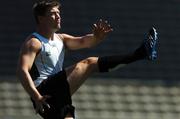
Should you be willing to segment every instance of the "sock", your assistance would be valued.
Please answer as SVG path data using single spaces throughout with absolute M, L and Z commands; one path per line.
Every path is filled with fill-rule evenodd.
M 130 54 L 124 55 L 117 55 L 109 56 L 99 57 L 98 61 L 99 71 L 100 72 L 108 72 L 114 70 L 115 70 L 128 64 L 134 62 L 138 60 L 144 59 L 147 56 L 146 53 L 144 46 L 143 45 L 140 47 L 134 52 Z

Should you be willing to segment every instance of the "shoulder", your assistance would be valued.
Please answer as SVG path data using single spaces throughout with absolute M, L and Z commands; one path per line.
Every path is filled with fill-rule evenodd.
M 26 52 L 39 52 L 39 51 L 41 48 L 41 43 L 38 39 L 31 35 L 27 37 L 22 46 L 22 50 Z
M 59 33 L 55 34 L 61 39 L 63 40 L 64 38 L 65 37 L 61 34 Z
M 62 33 L 58 33 L 60 34 L 56 34 L 65 42 L 69 39 L 70 39 L 74 37 L 68 34 Z

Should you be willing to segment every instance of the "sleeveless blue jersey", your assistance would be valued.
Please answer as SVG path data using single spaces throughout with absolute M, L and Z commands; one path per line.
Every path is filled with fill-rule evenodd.
M 62 71 L 64 59 L 65 50 L 63 42 L 61 38 L 56 34 L 54 34 L 53 40 L 49 40 L 46 38 L 35 32 L 35 33 L 31 34 L 34 36 L 41 42 L 41 49 L 37 56 L 36 57 L 33 65 L 32 72 L 36 72 L 34 73 L 39 75 L 33 76 L 32 76 L 36 87 L 44 80 L 49 76 L 59 72 L 60 71 Z

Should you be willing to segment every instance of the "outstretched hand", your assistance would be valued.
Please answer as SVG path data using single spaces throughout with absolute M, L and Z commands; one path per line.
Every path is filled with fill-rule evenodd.
M 43 95 L 45 96 L 41 96 L 38 100 L 35 100 L 36 109 L 36 113 L 40 112 L 43 113 L 44 113 L 45 109 L 44 111 L 44 107 L 48 108 L 46 109 L 50 109 L 50 105 L 45 101 L 49 98 L 51 97 L 47 95 Z
M 101 19 L 97 22 L 98 23 L 93 24 L 93 33 L 95 38 L 98 42 L 104 39 L 108 34 L 109 33 L 113 31 L 113 30 L 110 25 L 109 23 L 108 25 L 108 22 Z

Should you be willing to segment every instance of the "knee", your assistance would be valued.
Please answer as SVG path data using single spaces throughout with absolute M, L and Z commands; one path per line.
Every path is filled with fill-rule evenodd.
M 97 65 L 97 62 L 98 58 L 96 57 L 89 57 L 81 61 L 75 65 L 75 69 L 74 70 L 78 72 L 90 71 L 96 69 Z
M 90 57 L 86 58 L 84 61 L 83 59 L 83 63 L 87 64 L 88 65 L 96 65 L 98 60 L 98 58 L 96 57 Z

